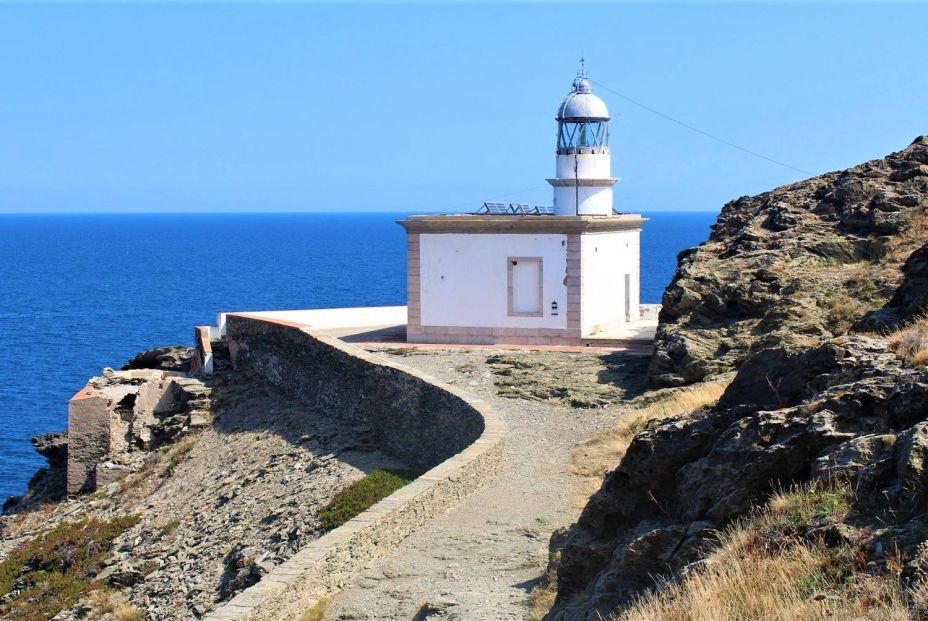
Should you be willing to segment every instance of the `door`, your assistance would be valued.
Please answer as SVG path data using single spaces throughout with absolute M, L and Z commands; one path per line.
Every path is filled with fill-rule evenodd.
M 514 316 L 542 316 L 542 262 L 541 258 L 518 257 L 509 259 L 509 315 Z
M 624 291 L 625 313 L 625 322 L 631 322 L 632 320 L 630 287 L 631 289 L 631 281 L 630 274 L 624 274 Z

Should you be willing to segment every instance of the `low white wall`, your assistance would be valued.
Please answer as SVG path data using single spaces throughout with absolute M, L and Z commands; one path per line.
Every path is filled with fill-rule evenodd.
M 448 234 L 420 234 L 420 278 L 421 326 L 434 326 L 520 328 L 566 328 L 566 234 L 510 234 L 448 233 Z M 542 317 L 508 316 L 508 257 L 541 257 L 543 261 L 542 276 Z M 551 302 L 557 302 L 558 315 L 551 315 Z
M 272 319 L 296 323 L 312 329 L 320 330 L 383 326 L 390 325 L 404 325 L 407 321 L 407 306 L 384 306 L 382 307 L 365 307 L 293 310 L 267 311 L 249 311 L 242 313 L 252 317 Z M 225 324 L 224 317 L 221 323 Z
M 640 320 L 658 320 L 660 311 L 663 306 L 660 304 L 641 304 L 639 308 Z

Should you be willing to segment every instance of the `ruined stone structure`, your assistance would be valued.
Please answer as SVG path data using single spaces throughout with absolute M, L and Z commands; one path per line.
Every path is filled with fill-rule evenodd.
M 107 369 L 102 377 L 93 378 L 69 400 L 68 432 L 67 493 L 72 494 L 93 491 L 125 475 L 131 469 L 132 453 L 139 451 L 148 451 L 193 429 L 210 425 L 210 390 L 200 381 L 181 372 L 149 369 L 114 371 Z

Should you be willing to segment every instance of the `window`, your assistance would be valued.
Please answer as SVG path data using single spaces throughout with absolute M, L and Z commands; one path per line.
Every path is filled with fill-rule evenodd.
M 558 136 L 558 150 L 564 150 L 588 147 L 592 148 L 608 146 L 608 135 L 607 122 L 601 121 L 565 122 L 560 122 Z
M 508 302 L 508 316 L 543 317 L 542 306 L 543 295 L 542 276 L 542 268 L 543 262 L 541 257 L 508 257 L 507 262 Z

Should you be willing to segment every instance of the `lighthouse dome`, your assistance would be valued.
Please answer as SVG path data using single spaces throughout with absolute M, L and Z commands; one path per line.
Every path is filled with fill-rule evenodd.
M 589 79 L 582 75 L 574 80 L 572 89 L 558 108 L 557 121 L 590 120 L 609 120 L 608 110 L 603 100 L 593 94 Z

